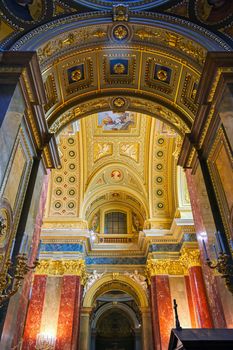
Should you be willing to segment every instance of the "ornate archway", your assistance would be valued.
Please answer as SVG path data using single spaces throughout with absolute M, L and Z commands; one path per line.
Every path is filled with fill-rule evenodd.
M 83 350 L 89 349 L 90 343 L 90 335 L 91 331 L 90 324 L 90 319 L 92 315 L 93 308 L 96 302 L 97 298 L 106 293 L 112 291 L 119 291 L 131 296 L 136 303 L 140 311 L 142 322 L 142 349 L 149 350 L 152 345 L 151 338 L 150 312 L 147 295 L 145 289 L 138 283 L 129 276 L 117 273 L 113 273 L 111 274 L 107 274 L 100 278 L 89 288 L 84 296 L 83 303 L 83 307 L 81 315 L 80 346 Z M 114 306 L 129 316 L 136 330 L 140 329 L 141 326 L 136 318 L 132 313 L 127 306 L 121 305 L 108 305 L 98 311 L 95 315 L 92 322 L 92 326 L 95 327 L 100 317 Z

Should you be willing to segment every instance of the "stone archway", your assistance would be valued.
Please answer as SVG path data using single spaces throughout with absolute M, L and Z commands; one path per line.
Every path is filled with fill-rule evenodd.
M 83 302 L 83 307 L 81 313 L 80 345 L 81 350 L 89 350 L 91 341 L 91 326 L 96 327 L 98 320 L 106 311 L 111 309 L 111 305 L 107 306 L 103 309 L 98 311 L 98 312 L 93 319 L 93 312 L 97 298 L 109 291 L 119 291 L 131 296 L 137 305 L 140 313 L 142 324 L 142 350 L 151 350 L 152 345 L 151 336 L 152 338 L 151 329 L 150 310 L 147 296 L 145 291 L 141 285 L 128 276 L 117 273 L 113 273 L 111 274 L 107 274 L 97 280 L 84 295 Z M 116 309 L 122 311 L 130 317 L 136 331 L 141 328 L 140 323 L 136 319 L 132 312 L 125 305 L 118 305 Z

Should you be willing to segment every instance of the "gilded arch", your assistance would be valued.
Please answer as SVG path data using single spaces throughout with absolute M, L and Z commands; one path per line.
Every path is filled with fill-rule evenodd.
M 86 293 L 83 300 L 83 307 L 89 308 L 92 307 L 97 297 L 101 295 L 105 292 L 114 289 L 123 291 L 131 295 L 137 302 L 139 307 L 143 308 L 147 308 L 149 306 L 147 296 L 145 292 L 141 286 L 129 277 L 118 273 L 114 273 L 112 274 L 107 274 L 102 277 L 95 282 Z
M 53 21 L 46 25 L 46 30 L 42 27 L 38 27 L 27 34 L 14 44 L 12 50 L 37 50 L 44 82 L 49 101 L 46 107 L 48 124 L 51 132 L 57 132 L 69 122 L 100 111 L 114 110 L 119 112 L 127 110 L 136 111 L 153 116 L 164 121 L 172 126 L 182 135 L 190 131 L 196 112 L 195 94 L 207 51 L 214 50 L 229 50 L 228 45 L 222 40 L 205 29 L 186 21 L 166 15 L 129 11 L 130 21 L 112 21 L 112 11 L 108 10 L 103 13 L 93 12 L 82 15 L 74 15 Z M 114 60 L 121 59 L 125 62 L 125 73 L 113 72 L 111 65 Z M 116 29 L 120 26 L 124 33 L 123 38 Z M 73 80 L 72 75 L 75 71 L 79 71 L 77 77 Z

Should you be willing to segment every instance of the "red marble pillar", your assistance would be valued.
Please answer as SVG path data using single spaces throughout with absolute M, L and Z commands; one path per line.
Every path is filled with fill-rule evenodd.
M 195 227 L 201 255 L 202 267 L 203 271 L 207 297 L 209 303 L 213 321 L 216 328 L 226 328 L 226 323 L 222 303 L 220 297 L 218 293 L 217 286 L 214 274 L 212 270 L 205 264 L 202 241 L 202 233 L 206 231 L 202 215 L 200 201 L 198 197 L 197 185 L 196 185 L 194 177 L 197 175 L 191 175 L 191 169 L 186 169 L 186 176 L 190 198 Z
M 197 317 L 198 325 L 201 328 L 213 328 L 213 323 L 207 298 L 204 281 L 203 278 L 202 271 L 200 266 L 193 266 L 189 268 L 190 285 L 195 307 Z
M 69 350 L 73 349 L 77 349 L 79 330 L 79 322 L 81 290 L 80 276 L 64 276 L 62 285 L 60 307 L 59 312 L 56 342 L 55 350 L 62 350 L 66 349 Z
M 28 273 L 24 280 L 23 285 L 21 289 L 18 294 L 20 294 L 17 300 L 17 305 L 13 306 L 15 311 L 14 318 L 18 319 L 17 320 L 16 325 L 14 330 L 11 329 L 11 333 L 13 336 L 12 344 L 11 345 L 12 347 L 16 346 L 19 342 L 21 338 L 23 333 L 28 303 L 28 297 L 30 289 L 32 278 L 32 273 Z M 32 265 L 36 258 L 40 237 L 41 228 L 46 201 L 49 179 L 49 173 L 44 176 L 39 205 L 35 222 L 33 235 L 32 240 L 32 246 L 31 255 L 29 258 L 29 264 Z
M 23 339 L 23 343 L 22 350 L 35 350 L 36 340 L 37 334 L 40 333 L 41 317 L 42 317 L 43 305 L 45 293 L 47 276 L 43 275 L 35 275 L 33 284 L 32 295 L 29 305 L 26 322 Z
M 154 339 L 154 348 L 157 350 L 167 350 L 170 337 L 171 330 L 174 326 L 174 321 L 172 305 L 170 290 L 169 281 L 169 277 L 164 275 L 158 275 L 151 278 L 151 295 L 152 317 L 152 324 Z
M 75 301 L 74 320 L 73 324 L 72 343 L 71 350 L 78 350 L 79 338 L 80 328 L 80 324 L 81 306 L 81 302 L 83 290 L 83 286 L 81 284 L 81 280 L 79 276 L 77 276 L 76 281 L 76 294 Z
M 188 302 L 189 308 L 190 317 L 192 328 L 196 328 L 197 326 L 195 314 L 194 304 L 193 302 L 193 298 L 191 290 L 190 281 L 189 276 L 184 276 L 185 280 L 186 290 Z
M 151 311 L 152 326 L 153 338 L 154 349 L 159 350 L 161 350 L 161 342 L 159 328 L 158 308 L 157 304 L 157 300 L 156 281 L 156 276 L 152 276 L 151 279 L 150 291 Z

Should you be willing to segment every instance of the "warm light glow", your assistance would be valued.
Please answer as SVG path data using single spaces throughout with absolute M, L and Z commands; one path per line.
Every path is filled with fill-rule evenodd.
M 39 350 L 50 350 L 54 349 L 56 339 L 53 333 L 49 333 L 49 332 L 47 333 L 43 333 L 37 334 L 36 343 L 36 349 Z

